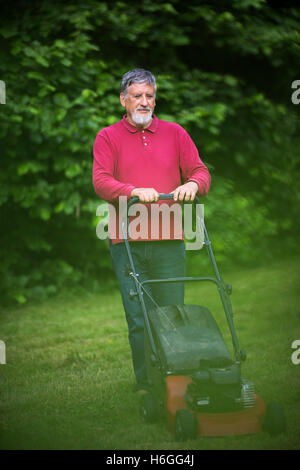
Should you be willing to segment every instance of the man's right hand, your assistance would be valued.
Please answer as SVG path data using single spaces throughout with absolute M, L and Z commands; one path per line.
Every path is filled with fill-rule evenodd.
M 153 188 L 134 188 L 131 193 L 131 197 L 137 196 L 141 202 L 157 202 L 159 199 L 159 193 Z

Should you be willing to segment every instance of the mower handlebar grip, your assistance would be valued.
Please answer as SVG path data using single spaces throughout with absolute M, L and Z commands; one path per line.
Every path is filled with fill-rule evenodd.
M 168 200 L 173 199 L 174 196 L 173 193 L 160 193 L 159 196 L 159 200 Z M 140 202 L 139 197 L 137 196 L 133 196 L 135 197 L 130 198 L 127 204 L 127 208 L 131 207 L 132 205 L 137 203 Z M 196 194 L 194 201 L 192 202 L 196 203 L 199 202 L 199 198 Z

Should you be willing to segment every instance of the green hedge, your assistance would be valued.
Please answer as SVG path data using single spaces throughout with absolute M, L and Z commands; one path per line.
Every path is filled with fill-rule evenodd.
M 290 103 L 291 83 L 296 77 L 299 52 L 299 10 L 274 10 L 261 0 L 195 2 L 142 0 L 136 3 L 88 1 L 15 3 L 4 8 L 0 31 L 3 46 L 0 53 L 0 79 L 6 82 L 6 105 L 1 105 L 0 124 L 1 154 L 0 168 L 1 264 L 1 299 L 23 303 L 32 298 L 42 298 L 67 285 L 88 284 L 110 275 L 107 245 L 95 237 L 97 197 L 92 186 L 92 147 L 97 131 L 119 120 L 122 115 L 118 94 L 120 78 L 130 68 L 140 66 L 151 69 L 157 77 L 158 87 L 156 115 L 161 118 L 178 122 L 190 132 L 198 147 L 200 155 L 212 172 L 212 190 L 206 201 L 206 215 L 215 236 L 215 251 L 220 260 L 232 260 L 234 256 L 243 263 L 250 261 L 254 252 L 259 256 L 272 240 L 284 239 L 287 248 L 294 249 L 299 223 L 297 212 L 299 197 L 299 168 L 298 164 L 299 122 L 297 107 Z

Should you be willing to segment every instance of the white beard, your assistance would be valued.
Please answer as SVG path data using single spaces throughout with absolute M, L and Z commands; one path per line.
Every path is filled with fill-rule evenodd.
M 135 110 L 132 115 L 132 120 L 137 124 L 144 125 L 151 121 L 152 113 L 151 109 L 146 115 L 140 115 L 137 110 Z

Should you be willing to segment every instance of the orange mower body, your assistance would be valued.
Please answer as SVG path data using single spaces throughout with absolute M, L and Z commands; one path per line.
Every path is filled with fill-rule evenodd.
M 263 431 L 263 424 L 266 412 L 266 406 L 263 400 L 257 395 L 255 395 L 255 406 L 232 412 L 216 413 L 201 412 L 195 413 L 197 422 L 197 434 L 201 436 L 215 436 L 236 435 L 253 434 Z M 166 408 L 168 428 L 170 432 L 175 432 L 175 417 L 178 410 L 188 409 L 185 398 L 187 385 L 193 380 L 189 377 L 185 376 L 169 376 L 166 380 Z

